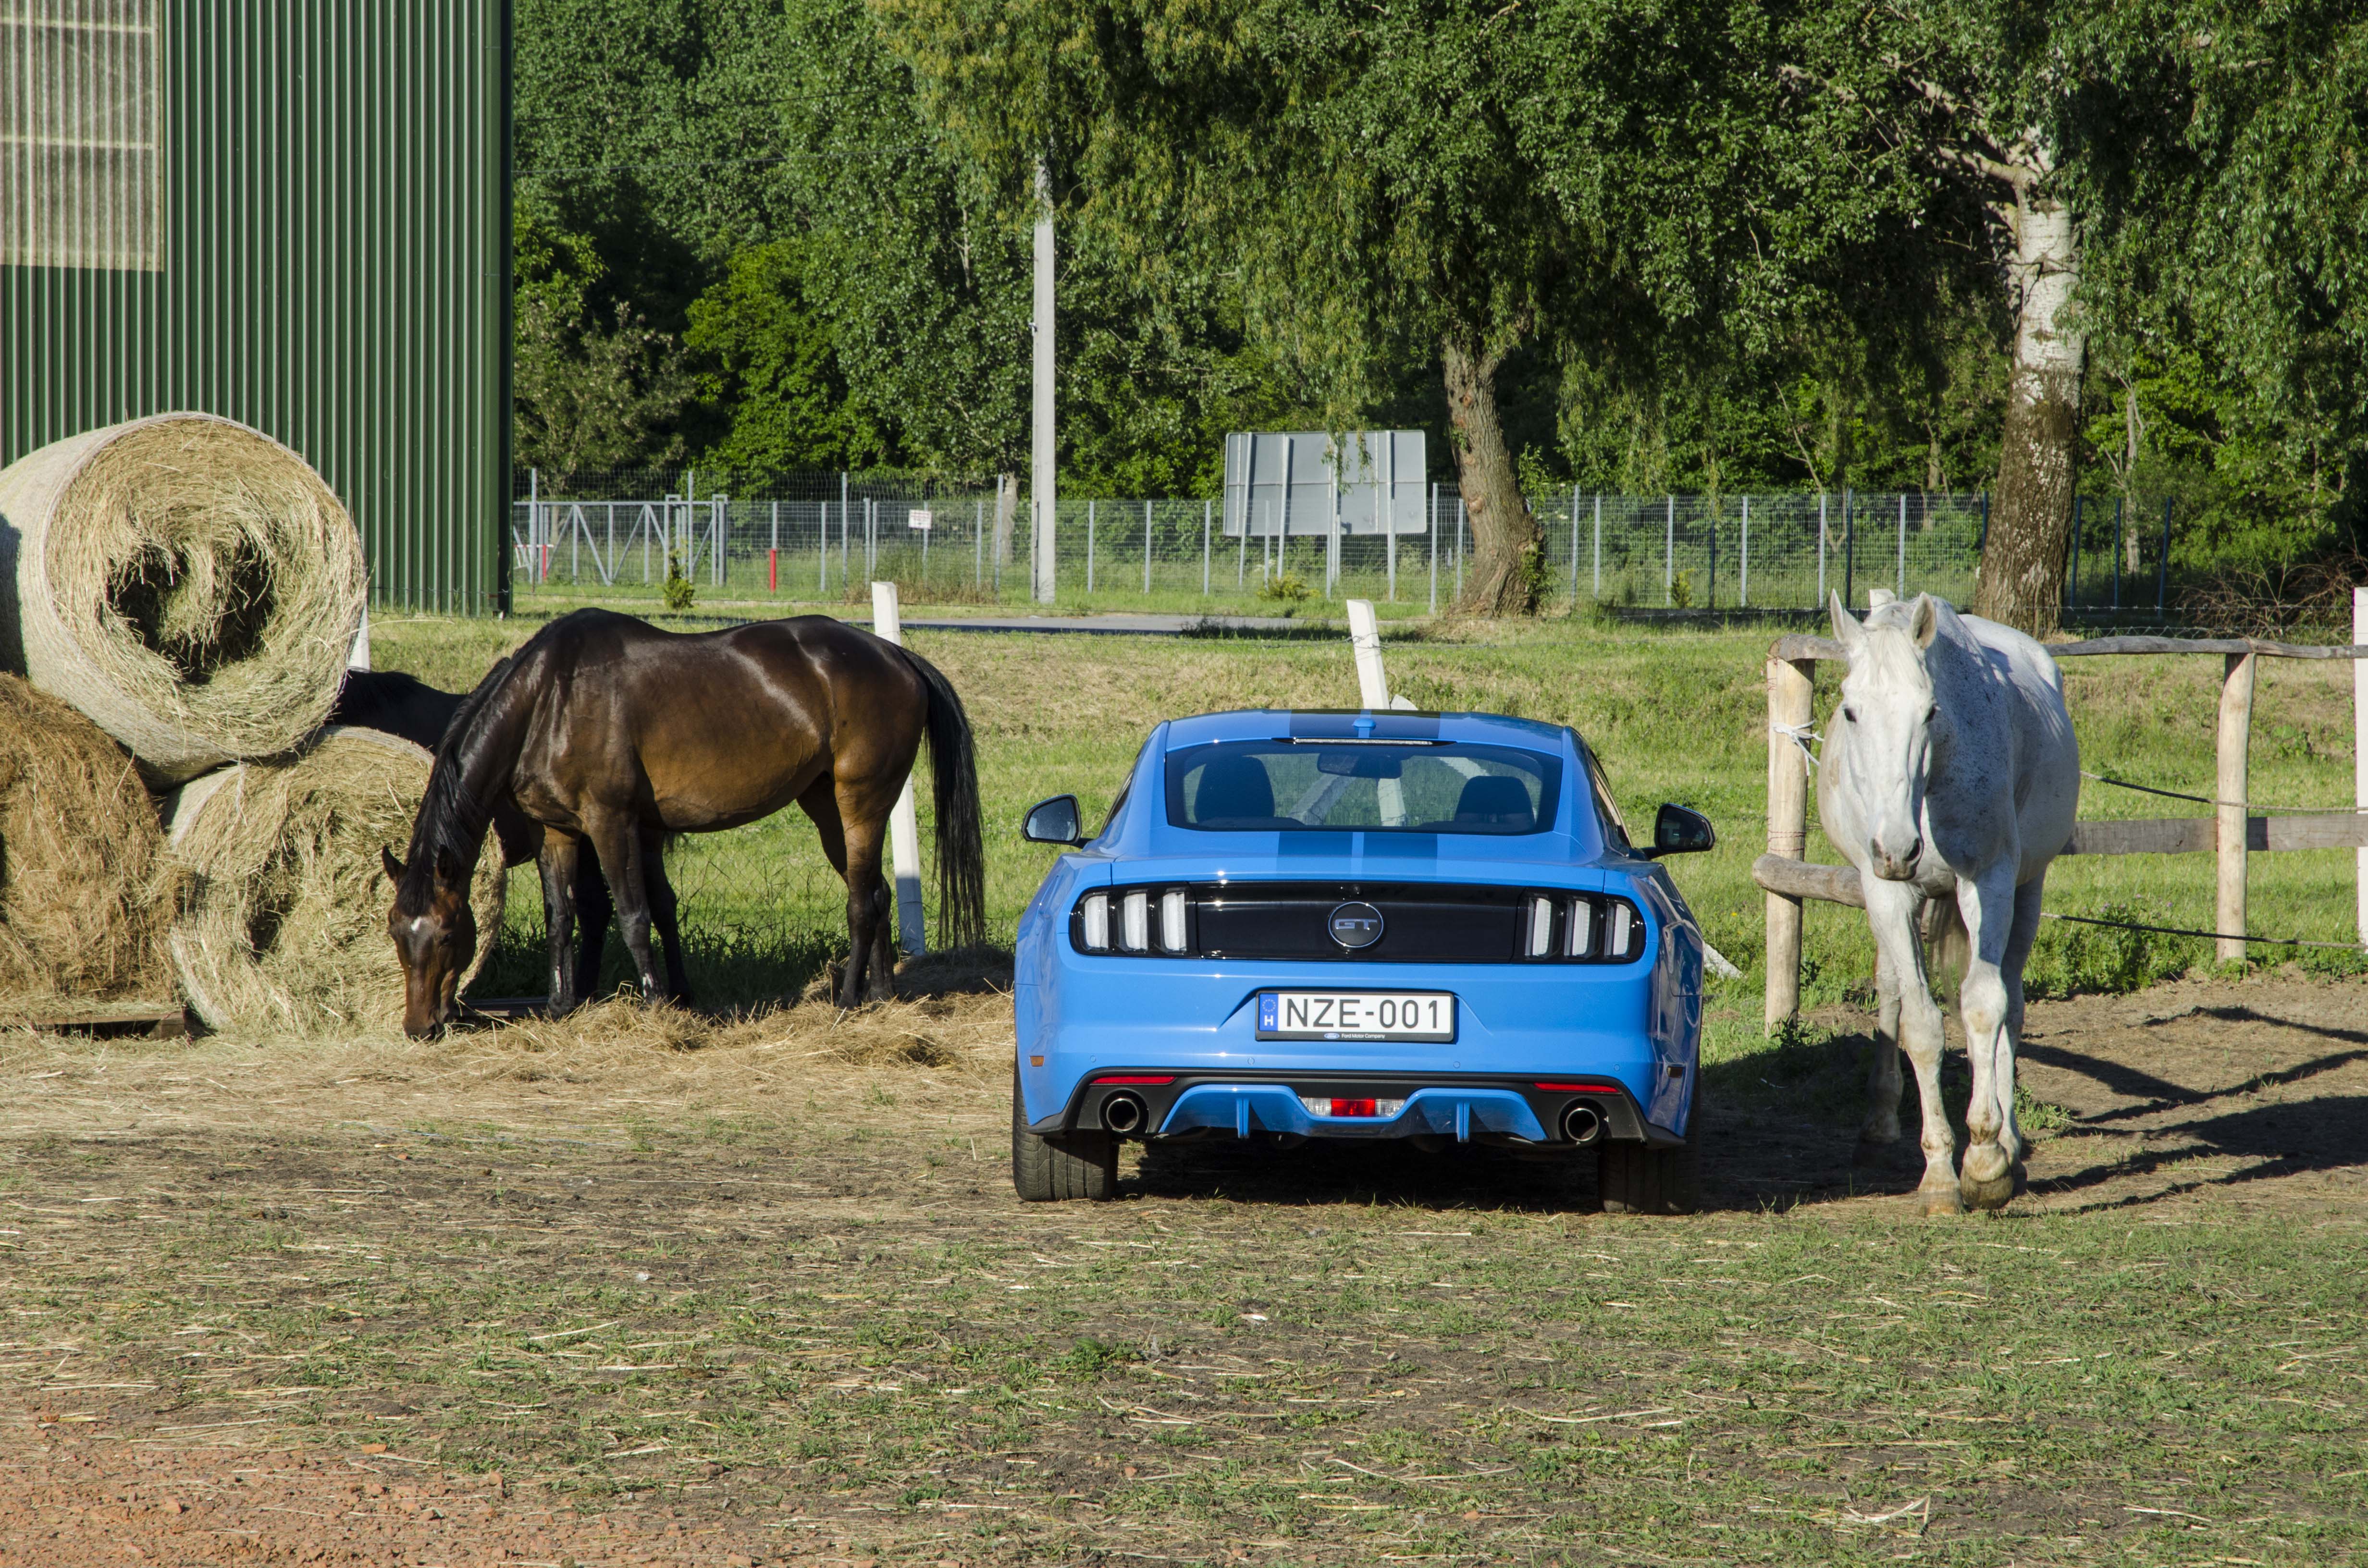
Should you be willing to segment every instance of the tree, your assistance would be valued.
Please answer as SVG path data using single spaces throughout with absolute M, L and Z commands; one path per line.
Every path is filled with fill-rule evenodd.
M 1418 342 L 1438 357 L 1476 554 L 1468 601 L 1479 608 L 1522 609 L 1534 605 L 1537 530 L 1522 506 L 1494 400 L 1496 372 L 1508 352 L 1535 330 L 1543 291 L 1560 265 L 1551 207 L 1524 200 L 1520 155 L 1498 102 L 1478 8 L 1422 5 L 1410 26 L 1331 4 L 1303 6 L 1261 0 L 1179 11 L 1147 0 L 881 0 L 895 41 L 927 85 L 930 108 L 993 182 L 1014 222 L 1023 215 L 1034 164 L 1048 163 L 1066 244 L 1102 246 L 1138 268 L 1157 308 L 1170 312 L 1210 277 L 1234 275 L 1248 330 L 1315 389 L 1327 422 L 1345 429 L 1371 402 L 1393 356 Z M 1456 28 L 1452 45 L 1437 36 L 1442 20 Z

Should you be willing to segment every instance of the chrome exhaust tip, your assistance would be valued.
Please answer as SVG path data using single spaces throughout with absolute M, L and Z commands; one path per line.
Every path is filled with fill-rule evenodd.
M 1573 1143 L 1581 1146 L 1590 1145 L 1601 1138 L 1604 1129 L 1604 1120 L 1600 1111 L 1590 1103 L 1583 1100 L 1575 1103 L 1566 1109 L 1562 1119 L 1562 1127 L 1565 1136 Z
M 1103 1125 L 1110 1131 L 1121 1134 L 1132 1133 L 1141 1129 L 1144 1123 L 1146 1113 L 1144 1102 L 1134 1094 L 1122 1092 L 1110 1095 L 1103 1101 L 1100 1115 Z

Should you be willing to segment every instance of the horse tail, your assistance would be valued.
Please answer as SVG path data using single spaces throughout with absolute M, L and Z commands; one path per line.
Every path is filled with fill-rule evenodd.
M 945 948 L 960 948 L 984 941 L 984 838 L 973 733 L 958 694 L 941 672 L 925 659 L 908 650 L 899 650 L 928 689 L 926 730 L 932 767 L 938 857 L 940 943 Z
M 1954 892 L 1927 901 L 1924 921 L 1928 975 L 1941 978 L 1952 994 L 1960 983 L 1972 955 L 1970 935 Z

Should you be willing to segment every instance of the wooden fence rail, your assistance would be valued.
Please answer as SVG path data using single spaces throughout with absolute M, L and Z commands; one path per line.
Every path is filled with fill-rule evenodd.
M 2368 945 L 2368 588 L 2354 589 L 2352 645 L 2306 646 L 2256 640 L 2117 636 L 2050 646 L 2056 659 L 2102 655 L 2217 653 L 2225 659 L 2215 743 L 2216 767 L 2212 817 L 2079 821 L 2065 854 L 2216 854 L 2216 960 L 2232 962 L 2245 955 L 2247 856 L 2252 852 L 2350 847 L 2357 851 L 2357 931 Z M 1806 862 L 1809 744 L 1814 719 L 1816 662 L 1846 657 L 1838 641 L 1797 632 L 1776 639 L 1768 662 L 1769 704 L 1768 852 L 1755 862 L 1752 875 L 1767 894 L 1765 1023 L 1771 1028 L 1798 1012 L 1804 900 L 1812 898 L 1864 907 L 1855 869 Z M 2355 717 L 2355 803 L 2353 811 L 2285 815 L 2251 814 L 2246 810 L 2250 721 L 2259 660 L 2264 657 L 2351 660 Z

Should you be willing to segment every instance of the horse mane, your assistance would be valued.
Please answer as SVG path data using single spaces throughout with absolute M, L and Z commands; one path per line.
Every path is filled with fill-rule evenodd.
M 491 802 L 478 801 L 466 786 L 466 767 L 472 746 L 488 703 L 518 666 L 520 656 L 550 631 L 547 626 L 517 653 L 498 659 L 457 708 L 437 744 L 432 769 L 409 846 L 404 886 L 398 890 L 398 907 L 424 906 L 425 893 L 433 867 L 448 857 L 460 865 L 473 864 L 493 819 Z

